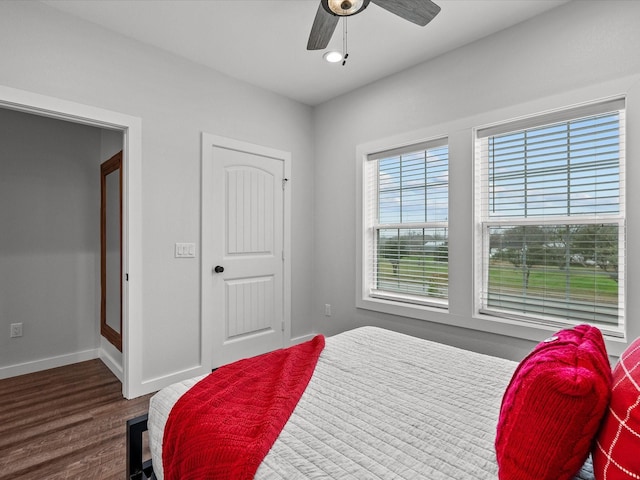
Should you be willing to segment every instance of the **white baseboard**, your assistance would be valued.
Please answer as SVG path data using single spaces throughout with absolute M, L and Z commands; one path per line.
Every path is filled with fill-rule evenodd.
M 103 341 L 100 348 L 99 357 L 101 360 L 118 379 L 122 384 L 124 376 L 122 365 L 122 354 L 109 344 L 105 346 L 105 342 Z
M 196 366 L 192 368 L 186 369 L 182 371 L 143 381 L 141 386 L 140 395 L 156 392 L 165 387 L 178 382 L 198 376 L 211 373 L 211 367 L 200 366 Z
M 292 338 L 291 339 L 289 343 L 290 346 L 296 345 L 310 340 L 314 338 L 317 334 L 318 333 L 312 333 L 310 334 L 309 334 Z
M 141 386 L 140 395 L 155 392 L 167 386 L 187 379 L 206 374 L 211 372 L 211 367 L 199 365 L 182 371 L 155 378 L 144 380 Z M 290 340 L 289 345 L 295 345 L 310 340 L 315 337 L 316 333 L 305 335 L 293 338 Z
M 100 358 L 100 349 L 91 349 L 84 351 L 27 362 L 10 366 L 0 367 L 0 379 L 10 378 L 16 376 L 32 373 L 68 365 L 85 361 Z
M 122 384 L 122 379 L 125 377 L 122 371 L 122 367 L 113 357 L 103 350 L 100 350 L 100 359 L 107 367 L 116 377 Z

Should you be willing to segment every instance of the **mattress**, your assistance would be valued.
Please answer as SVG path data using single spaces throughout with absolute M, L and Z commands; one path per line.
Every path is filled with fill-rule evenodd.
M 424 340 L 375 327 L 363 327 L 328 338 L 311 380 L 289 420 L 257 471 L 255 478 L 259 480 L 326 479 L 419 479 L 494 480 L 498 479 L 494 445 L 495 433 L 502 395 L 518 363 Z M 149 441 L 155 475 L 162 480 L 162 442 L 165 424 L 172 406 L 201 376 L 163 389 L 151 398 L 148 419 Z M 593 480 L 589 461 L 575 479 Z

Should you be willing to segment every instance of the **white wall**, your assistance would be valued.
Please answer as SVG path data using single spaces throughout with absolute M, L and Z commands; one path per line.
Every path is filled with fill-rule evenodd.
M 640 91 L 637 78 L 627 77 L 640 74 L 640 2 L 574 1 L 548 13 L 324 104 L 315 109 L 315 225 L 313 318 L 316 330 L 331 333 L 363 324 L 375 324 L 472 349 L 516 359 L 521 358 L 534 345 L 531 340 L 545 338 L 547 332 L 529 331 L 529 341 L 502 336 L 516 334 L 509 327 L 492 322 L 490 328 L 473 317 L 473 142 L 472 127 L 621 93 L 628 93 L 628 203 L 637 206 L 640 174 L 637 164 Z M 355 309 L 356 271 L 353 260 L 358 229 L 356 191 L 357 168 L 356 147 L 385 139 L 394 142 L 416 140 L 445 134 L 450 137 L 450 313 L 429 312 L 429 322 Z M 640 288 L 640 260 L 634 249 L 628 248 L 628 305 L 629 333 L 632 338 L 640 335 L 640 322 L 637 317 Z M 640 244 L 640 226 L 637 214 L 631 207 L 628 222 L 628 246 Z M 333 317 L 324 317 L 324 306 L 332 304 Z M 471 330 L 479 327 L 493 329 L 494 334 Z M 346 131 L 350 134 L 341 136 L 334 133 Z
M 198 260 L 177 260 L 172 257 L 175 242 L 200 242 L 200 134 L 206 132 L 267 146 L 292 153 L 291 191 L 292 195 L 292 337 L 310 334 L 313 328 L 309 311 L 311 303 L 311 271 L 313 236 L 313 182 L 312 121 L 310 108 L 102 29 L 36 2 L 0 2 L 0 85 L 11 87 L 142 118 L 142 317 L 129 320 L 141 323 L 145 336 L 141 350 L 143 380 L 161 379 L 191 368 L 199 363 L 200 280 Z
M 21 369 L 43 368 L 88 358 L 95 358 L 99 344 L 99 198 L 99 160 L 101 131 L 96 128 L 8 110 L 0 109 L 0 249 L 0 371 L 23 373 Z M 9 338 L 10 323 L 23 323 L 23 337 Z
M 608 81 L 623 78 L 618 85 L 629 93 L 629 130 L 638 129 L 639 93 L 625 77 L 640 74 L 640 28 L 640 2 L 574 1 L 549 13 L 315 108 L 310 108 L 243 83 L 61 13 L 37 2 L 0 2 L 0 84 L 142 118 L 142 318 L 130 319 L 142 324 L 145 336 L 141 350 L 143 380 L 168 378 L 197 364 L 199 352 L 199 261 L 176 261 L 173 257 L 174 242 L 200 242 L 200 135 L 202 131 L 292 152 L 292 313 L 294 338 L 316 331 L 333 333 L 362 324 L 377 324 L 474 349 L 519 359 L 533 343 L 474 331 L 469 290 L 471 276 L 471 125 L 572 103 L 618 87 L 598 87 Z M 468 206 L 451 219 L 452 244 L 457 242 L 459 256 L 452 260 L 452 290 L 464 293 L 452 301 L 452 315 L 434 315 L 434 322 L 425 322 L 355 309 L 356 173 L 355 147 L 370 141 L 435 131 L 452 134 L 452 186 L 456 201 Z M 640 334 L 633 314 L 637 309 L 640 263 L 629 250 L 629 306 L 632 334 Z M 629 135 L 629 184 L 640 183 L 640 173 L 634 164 L 636 141 Z M 638 219 L 629 216 L 629 245 L 640 240 Z M 628 202 L 638 204 L 640 189 L 629 189 Z M 333 305 L 333 317 L 323 316 L 325 302 Z M 452 132 L 443 131 L 445 123 L 458 129 Z M 341 139 L 334 132 L 351 132 Z

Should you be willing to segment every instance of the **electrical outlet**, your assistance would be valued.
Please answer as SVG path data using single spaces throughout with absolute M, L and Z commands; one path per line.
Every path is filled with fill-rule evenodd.
M 330 317 L 332 314 L 331 309 L 331 305 L 329 304 L 325 304 L 325 316 Z
M 10 337 L 12 338 L 21 337 L 23 334 L 23 324 L 21 323 L 14 323 L 10 325 Z

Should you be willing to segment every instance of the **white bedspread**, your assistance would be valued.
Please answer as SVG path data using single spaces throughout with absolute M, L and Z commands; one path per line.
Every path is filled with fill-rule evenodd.
M 328 338 L 312 378 L 296 409 L 257 472 L 255 479 L 282 480 L 307 479 L 416 479 L 497 480 L 494 447 L 495 432 L 502 395 L 517 364 L 510 361 L 479 354 L 373 327 L 363 327 Z M 149 413 L 149 438 L 154 468 L 157 478 L 162 479 L 162 441 L 164 425 L 172 405 L 198 378 L 166 388 L 151 398 Z

